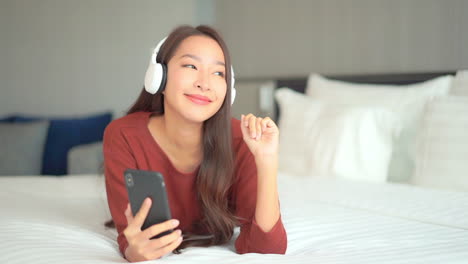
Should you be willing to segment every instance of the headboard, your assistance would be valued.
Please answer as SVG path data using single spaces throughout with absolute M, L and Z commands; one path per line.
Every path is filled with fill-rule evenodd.
M 347 75 L 325 75 L 326 78 L 356 83 L 384 84 L 403 85 L 421 82 L 435 78 L 444 75 L 455 75 L 456 71 L 447 71 L 445 72 L 438 72 L 416 73 L 403 73 L 397 74 L 393 73 L 385 74 L 369 74 Z M 297 78 L 288 78 L 276 80 L 276 89 L 283 87 L 287 87 L 301 93 L 305 93 L 307 82 L 307 77 L 301 77 Z M 274 120 L 278 121 L 280 110 L 275 99 Z

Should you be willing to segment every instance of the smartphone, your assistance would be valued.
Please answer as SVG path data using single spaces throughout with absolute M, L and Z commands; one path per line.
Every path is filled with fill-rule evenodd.
M 142 227 L 142 231 L 151 226 L 171 219 L 171 214 L 163 176 L 160 172 L 130 169 L 126 169 L 124 172 L 124 178 L 126 185 L 130 204 L 133 215 L 135 216 L 139 210 L 145 198 L 149 197 L 152 201 L 151 207 Z M 158 238 L 170 234 L 173 230 L 171 229 L 155 236 L 150 239 Z

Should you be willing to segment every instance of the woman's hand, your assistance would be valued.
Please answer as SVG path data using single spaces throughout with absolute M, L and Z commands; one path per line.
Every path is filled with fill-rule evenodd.
M 269 232 L 277 222 L 280 216 L 278 197 L 277 184 L 278 159 L 279 131 L 275 123 L 269 117 L 263 118 L 256 117 L 250 113 L 248 116 L 241 115 L 241 127 L 243 138 L 254 157 L 257 170 L 257 192 L 255 212 L 255 219 L 260 228 L 265 232 Z
M 247 116 L 241 115 L 241 128 L 244 140 L 257 161 L 265 159 L 277 159 L 278 153 L 279 130 L 276 125 L 269 117 L 263 118 L 257 117 L 252 114 L 248 114 Z
M 128 246 L 125 251 L 125 256 L 129 262 L 133 262 L 151 260 L 157 259 L 169 253 L 178 247 L 182 241 L 181 230 L 176 230 L 170 234 L 161 237 L 156 239 L 150 239 L 154 236 L 178 226 L 179 221 L 174 219 L 158 224 L 156 224 L 142 231 L 141 229 L 151 207 L 151 199 L 146 198 L 137 214 L 134 218 L 128 204 L 125 214 L 127 219 L 128 225 L 123 232 L 128 242 Z

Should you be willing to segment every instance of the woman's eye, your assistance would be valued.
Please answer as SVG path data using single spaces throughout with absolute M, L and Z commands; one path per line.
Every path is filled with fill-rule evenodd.
M 216 75 L 223 77 L 224 77 L 224 73 L 222 72 L 215 72 L 215 76 Z
M 192 69 L 196 69 L 196 67 L 194 65 L 190 64 L 186 64 L 184 65 L 183 66 L 183 67 L 192 68 Z

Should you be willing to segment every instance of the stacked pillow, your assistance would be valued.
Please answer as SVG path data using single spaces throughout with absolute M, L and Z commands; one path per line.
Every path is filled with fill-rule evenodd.
M 394 138 L 400 133 L 401 127 L 400 121 L 395 114 L 385 108 L 373 106 L 353 107 L 333 104 L 311 98 L 286 88 L 281 88 L 275 94 L 281 108 L 281 116 L 279 124 L 281 130 L 280 137 L 280 170 L 289 172 L 295 175 L 309 175 L 331 177 L 338 177 L 376 182 L 385 182 L 387 175 L 387 168 L 391 157 Z
M 387 85 L 357 84 L 327 79 L 317 74 L 310 74 L 305 92 L 308 98 L 320 104 L 326 104 L 331 109 L 342 109 L 339 115 L 327 115 L 328 123 L 340 123 L 340 126 L 335 126 L 334 130 L 330 130 L 329 126 L 323 126 L 323 121 L 316 124 L 322 134 L 333 135 L 336 139 L 335 145 L 331 149 L 337 150 L 344 148 L 339 141 L 348 136 L 349 148 L 345 151 L 334 153 L 341 158 L 332 163 L 326 163 L 327 170 L 320 169 L 320 174 L 325 174 L 356 179 L 358 174 L 368 176 L 359 176 L 360 179 L 383 182 L 386 180 L 402 182 L 408 182 L 414 171 L 415 165 L 417 140 L 420 134 L 426 105 L 436 98 L 448 94 L 452 85 L 453 76 L 444 76 L 420 83 L 408 85 Z M 295 108 L 295 102 L 287 102 L 281 98 L 284 92 L 278 91 L 277 97 L 282 113 L 279 124 L 281 129 L 280 154 L 280 166 L 281 170 L 291 170 L 291 164 L 287 164 L 288 158 L 294 150 L 289 145 L 292 138 L 301 133 L 310 133 L 306 130 L 288 133 L 290 122 L 286 120 L 294 117 L 288 116 L 289 108 Z M 391 154 L 387 165 L 388 170 L 380 169 L 379 173 L 374 170 L 368 170 L 364 169 L 374 162 L 381 168 L 386 166 L 385 161 L 390 150 Z M 302 174 L 317 174 L 316 168 L 326 165 L 309 163 L 313 168 L 304 168 Z M 374 158 L 370 160 L 361 159 L 357 162 L 356 157 L 365 157 L 373 152 Z M 345 159 L 351 161 L 346 170 L 340 169 L 343 163 Z M 321 149 L 321 141 L 315 140 L 315 144 L 308 147 Z M 310 123 L 317 122 L 316 119 L 303 118 L 301 122 Z M 348 131 L 354 127 L 354 131 L 354 139 L 350 135 Z M 302 158 L 307 157 L 304 151 L 300 150 Z M 316 153 L 326 154 L 325 149 Z M 351 117 L 343 118 L 344 113 Z M 367 125 L 363 125 L 363 120 L 367 121 Z M 313 110 L 320 113 L 324 110 Z M 361 135 L 373 135 L 364 137 Z
M 428 106 L 424 120 L 421 136 L 418 147 L 415 173 L 410 182 L 413 184 L 422 186 L 463 191 L 468 191 L 468 96 L 447 96 L 437 99 Z
M 443 76 L 423 82 L 407 85 L 389 85 L 357 84 L 327 79 L 317 74 L 313 74 L 309 77 L 306 90 L 306 94 L 313 98 L 327 101 L 342 105 L 359 106 L 381 106 L 395 113 L 400 119 L 402 123 L 402 130 L 400 135 L 396 140 L 392 157 L 389 165 L 388 180 L 398 182 L 407 182 L 410 178 L 414 170 L 416 154 L 416 142 L 421 129 L 425 105 L 436 97 L 448 94 L 452 85 L 453 76 Z
M 43 155 L 41 155 L 41 171 L 37 174 L 48 175 L 62 175 L 67 174 L 67 158 L 69 150 L 78 145 L 87 144 L 102 141 L 103 135 L 105 128 L 112 120 L 112 112 L 106 112 L 83 117 L 61 118 L 53 118 L 37 116 L 16 115 L 7 119 L 17 125 L 40 121 L 46 121 L 50 123 L 45 140 L 45 144 L 43 150 Z M 16 140 L 14 143 L 19 144 L 20 140 Z
M 454 84 L 451 91 L 451 95 L 438 98 L 428 105 L 423 122 L 423 131 L 418 146 L 417 152 L 416 167 L 414 175 L 410 182 L 420 186 L 461 191 L 468 192 L 468 137 L 466 133 L 468 130 L 468 70 L 463 70 L 456 73 L 454 80 Z

